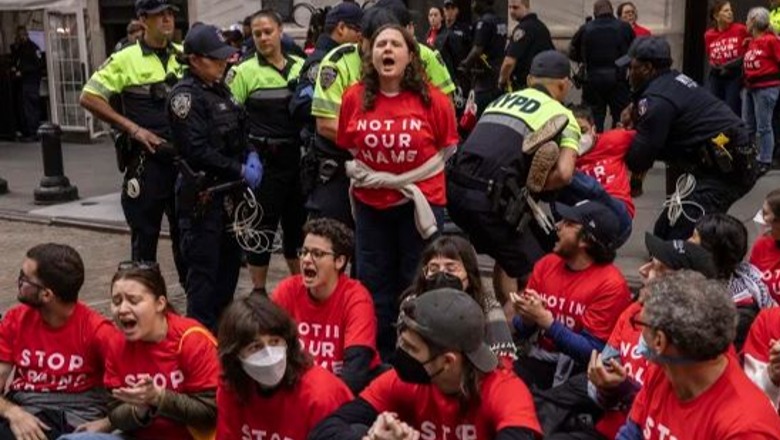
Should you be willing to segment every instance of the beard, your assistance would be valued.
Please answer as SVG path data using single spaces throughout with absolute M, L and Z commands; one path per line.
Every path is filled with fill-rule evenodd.
M 40 293 L 40 290 L 34 294 L 25 294 L 20 292 L 17 296 L 17 300 L 21 303 L 34 308 L 39 309 L 42 307 L 43 303 Z

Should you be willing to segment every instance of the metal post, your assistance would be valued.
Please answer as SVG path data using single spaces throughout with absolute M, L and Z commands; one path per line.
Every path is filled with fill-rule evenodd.
M 6 180 L 0 177 L 0 194 L 4 194 L 8 192 L 8 185 Z
M 76 187 L 71 185 L 68 178 L 64 175 L 62 149 L 61 144 L 61 137 L 62 133 L 60 127 L 49 123 L 46 123 L 39 128 L 38 133 L 41 139 L 44 172 L 44 176 L 41 180 L 38 188 L 34 189 L 34 199 L 36 204 L 48 204 L 60 202 L 70 201 L 78 199 L 78 192 Z

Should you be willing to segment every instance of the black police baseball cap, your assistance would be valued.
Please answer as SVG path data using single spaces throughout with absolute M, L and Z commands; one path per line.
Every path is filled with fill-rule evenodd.
M 325 26 L 334 26 L 341 22 L 358 28 L 361 26 L 361 22 L 363 15 L 363 10 L 356 2 L 342 2 L 331 9 L 326 15 L 325 22 Z
M 569 59 L 563 54 L 555 50 L 547 50 L 538 54 L 533 58 L 529 73 L 534 76 L 540 78 L 546 78 L 561 79 L 571 77 L 571 65 Z
M 390 11 L 396 18 L 401 26 L 405 27 L 413 22 L 413 18 L 412 14 L 406 5 L 400 0 L 379 0 L 374 7 L 380 8 L 384 8 Z
M 602 245 L 610 249 L 614 249 L 616 241 L 619 237 L 621 231 L 619 219 L 612 209 L 601 203 L 585 199 L 571 206 L 556 202 L 555 207 L 556 211 L 562 218 L 582 225 L 583 229 Z
M 498 364 L 496 356 L 484 341 L 485 329 L 485 317 L 481 306 L 472 298 L 464 292 L 449 287 L 429 291 L 412 299 L 405 301 L 401 306 L 402 312 L 400 316 L 401 322 L 408 328 L 417 333 L 424 339 L 444 349 L 457 351 L 464 354 L 479 371 L 486 373 L 494 370 Z
M 225 60 L 239 51 L 225 42 L 225 39 L 220 29 L 214 26 L 201 23 L 196 23 L 190 29 L 185 38 L 183 45 L 185 54 L 194 54 L 216 59 Z
M 648 36 L 636 38 L 631 45 L 627 54 L 615 61 L 615 64 L 619 67 L 624 67 L 630 64 L 631 59 L 636 59 L 646 61 L 672 61 L 670 45 L 665 38 L 656 36 Z
M 136 15 L 139 16 L 143 14 L 156 14 L 165 10 L 169 9 L 175 12 L 179 11 L 178 7 L 170 3 L 169 0 L 136 0 L 135 5 Z
M 361 23 L 361 32 L 364 37 L 371 38 L 376 31 L 383 26 L 391 24 L 398 25 L 400 24 L 396 16 L 386 8 L 372 7 L 364 13 Z
M 683 240 L 674 240 L 666 241 L 646 231 L 645 238 L 646 247 L 651 256 L 655 258 L 668 267 L 673 270 L 689 269 L 700 273 L 709 278 L 714 278 L 717 272 L 712 254 L 701 246 L 691 242 Z

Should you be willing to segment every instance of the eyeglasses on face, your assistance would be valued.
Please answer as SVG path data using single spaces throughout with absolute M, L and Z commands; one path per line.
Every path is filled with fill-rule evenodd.
M 335 256 L 335 252 L 314 248 L 309 248 L 303 247 L 298 250 L 298 258 L 304 258 L 309 255 L 318 260 L 328 255 Z
M 629 318 L 629 322 L 631 326 L 634 330 L 639 330 L 643 327 L 652 328 L 647 322 L 642 321 L 639 317 L 639 313 L 636 313 Z
M 44 285 L 37 283 L 31 280 L 28 276 L 24 274 L 23 270 L 20 270 L 18 275 L 17 282 L 18 289 L 22 289 L 26 285 L 34 287 L 39 290 L 43 290 L 47 288 Z

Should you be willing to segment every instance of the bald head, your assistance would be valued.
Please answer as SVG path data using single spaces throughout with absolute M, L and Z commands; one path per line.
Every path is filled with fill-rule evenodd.
M 597 17 L 603 15 L 608 15 L 606 14 L 612 15 L 614 10 L 612 5 L 609 0 L 598 0 L 594 3 L 593 10 L 594 16 Z

